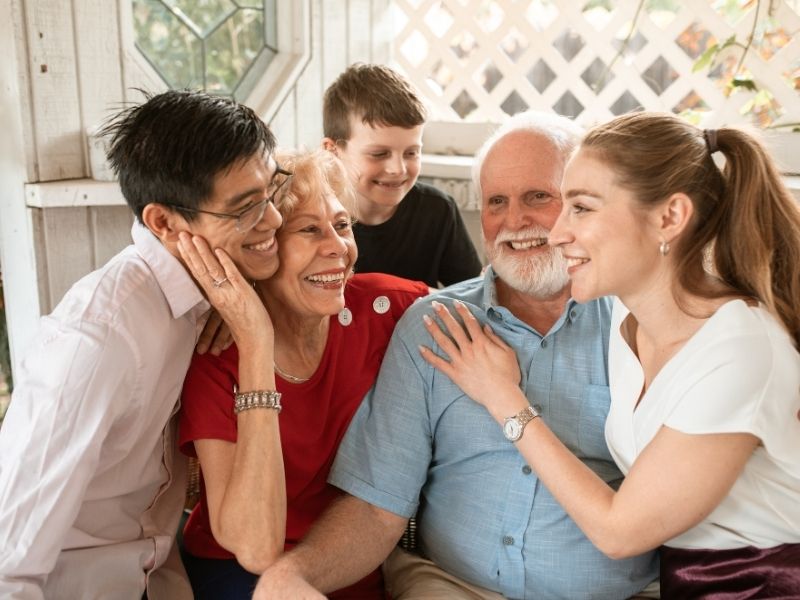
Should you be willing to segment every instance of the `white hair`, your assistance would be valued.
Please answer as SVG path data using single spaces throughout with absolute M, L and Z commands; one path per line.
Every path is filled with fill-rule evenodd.
M 565 163 L 584 134 L 584 129 L 569 118 L 557 114 L 533 110 L 528 110 L 514 115 L 507 120 L 485 140 L 475 155 L 472 167 L 472 182 L 479 201 L 478 205 L 482 207 L 482 195 L 480 181 L 482 166 L 488 153 L 501 138 L 518 131 L 528 131 L 541 135 L 550 141 L 563 155 Z

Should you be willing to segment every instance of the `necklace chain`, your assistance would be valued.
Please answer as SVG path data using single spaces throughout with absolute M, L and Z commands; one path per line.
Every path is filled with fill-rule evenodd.
M 274 369 L 280 376 L 289 381 L 295 383 L 303 383 L 309 381 L 310 377 L 303 378 L 294 376 L 284 371 L 278 366 L 276 362 L 273 362 Z

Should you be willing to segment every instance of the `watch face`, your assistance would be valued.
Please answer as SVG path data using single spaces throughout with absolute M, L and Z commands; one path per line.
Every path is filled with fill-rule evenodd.
M 503 432 L 506 438 L 511 441 L 516 441 L 521 437 L 522 429 L 521 425 L 516 418 L 512 418 L 505 421 L 503 428 Z

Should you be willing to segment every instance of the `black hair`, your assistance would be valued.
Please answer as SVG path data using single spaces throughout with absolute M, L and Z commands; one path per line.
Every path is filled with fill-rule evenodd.
M 155 95 L 147 95 L 144 103 L 123 109 L 104 124 L 100 135 L 111 137 L 107 158 L 118 177 L 123 195 L 137 218 L 141 221 L 144 207 L 153 202 L 196 209 L 201 207 L 212 194 L 215 177 L 240 162 L 271 153 L 275 146 L 275 138 L 267 126 L 253 110 L 229 98 L 211 95 L 202 91 L 172 90 Z M 190 221 L 196 215 L 187 211 L 181 212 Z

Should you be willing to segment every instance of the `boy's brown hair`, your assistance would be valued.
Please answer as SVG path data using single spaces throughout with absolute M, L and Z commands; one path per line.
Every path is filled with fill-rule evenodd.
M 426 110 L 410 83 L 398 73 L 384 65 L 357 63 L 347 68 L 325 91 L 323 105 L 323 122 L 324 136 L 340 144 L 346 142 L 351 137 L 350 122 L 351 116 L 360 117 L 363 123 L 373 127 L 377 125 L 410 128 L 424 124 L 426 117 Z

